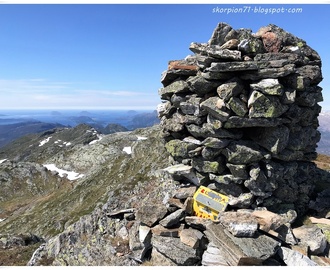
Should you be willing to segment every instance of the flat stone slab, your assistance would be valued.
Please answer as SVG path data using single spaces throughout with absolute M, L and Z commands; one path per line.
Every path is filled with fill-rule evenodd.
M 151 242 L 154 250 L 155 249 L 166 258 L 170 260 L 176 264 L 174 265 L 191 266 L 196 265 L 201 259 L 198 253 L 198 251 L 188 246 L 181 242 L 180 238 L 176 238 L 157 236 L 154 235 Z
M 204 232 L 208 239 L 214 243 L 217 248 L 221 251 L 224 256 L 226 262 L 228 266 L 247 265 L 261 265 L 263 261 L 274 255 L 277 251 L 280 245 L 279 242 L 265 235 L 258 233 L 253 238 L 245 237 L 236 237 L 228 231 L 220 224 L 211 224 L 207 226 L 206 232 Z

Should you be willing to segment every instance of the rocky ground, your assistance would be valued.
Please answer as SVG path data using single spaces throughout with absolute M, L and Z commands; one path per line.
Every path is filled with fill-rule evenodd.
M 97 134 L 68 146 L 60 151 L 46 149 L 60 139 L 68 143 L 68 138 L 59 138 L 61 132 L 55 132 L 46 144 L 39 146 L 51 134 L 42 134 L 35 142 L 35 150 L 29 155 L 6 160 L 1 163 L 2 172 L 7 171 L 7 181 L 1 181 L 2 187 L 7 186 L 17 190 L 30 189 L 30 194 L 24 205 L 18 196 L 11 200 L 3 194 L 1 203 L 0 242 L 2 247 L 0 254 L 7 265 L 22 265 L 18 258 L 28 263 L 26 253 L 30 254 L 29 265 L 241 265 L 296 265 L 298 260 L 301 265 L 329 265 L 329 234 L 328 215 L 329 207 L 328 202 L 330 183 L 328 172 L 320 170 L 316 183 L 318 188 L 310 205 L 309 216 L 304 219 L 297 219 L 294 211 L 285 211 L 281 213 L 272 213 L 263 208 L 254 210 L 233 210 L 229 206 L 217 223 L 196 217 L 192 213 L 192 197 L 196 189 L 195 185 L 177 180 L 172 174 L 176 169 L 170 166 L 169 157 L 158 126 L 150 128 L 104 136 L 100 139 Z M 84 177 L 71 181 L 45 169 L 42 164 L 53 163 L 61 168 L 82 173 Z M 15 182 L 20 174 L 24 175 L 21 187 Z M 34 190 L 34 179 L 39 179 L 38 186 L 43 183 L 39 190 Z M 85 126 L 79 134 L 90 133 Z M 45 148 L 37 154 L 37 148 Z

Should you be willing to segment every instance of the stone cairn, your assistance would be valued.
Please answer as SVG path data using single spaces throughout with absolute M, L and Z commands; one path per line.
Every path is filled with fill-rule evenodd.
M 317 103 L 322 101 L 322 88 L 317 85 L 322 81 L 321 60 L 317 52 L 307 45 L 305 41 L 272 24 L 261 28 L 254 35 L 250 29 L 235 29 L 225 23 L 219 23 L 208 43 L 191 43 L 189 49 L 194 53 L 181 60 L 170 61 L 167 69 L 162 75 L 161 81 L 164 86 L 159 91 L 162 100 L 157 109 L 166 142 L 166 149 L 171 155 L 173 166 L 170 171 L 174 178 L 205 186 L 230 197 L 229 205 L 232 209 L 265 207 L 277 213 L 282 209 L 293 209 L 300 215 L 306 211 L 314 186 L 315 166 L 312 161 L 316 156 L 316 149 L 320 136 L 317 118 L 322 108 Z

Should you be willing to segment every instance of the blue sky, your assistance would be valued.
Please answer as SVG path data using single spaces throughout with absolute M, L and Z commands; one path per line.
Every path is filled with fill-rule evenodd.
M 254 33 L 261 27 L 272 23 L 303 39 L 320 54 L 323 61 L 322 71 L 324 79 L 321 84 L 325 101 L 321 104 L 325 110 L 330 110 L 330 42 L 329 27 L 330 5 L 322 4 L 226 4 L 186 4 L 182 5 L 168 4 L 126 4 L 122 5 L 112 4 L 97 5 L 89 4 L 48 5 L 42 4 L 0 4 L 0 98 L 1 108 L 75 108 L 79 109 L 92 108 L 155 109 L 160 100 L 157 91 L 161 87 L 160 75 L 167 67 L 168 60 L 181 59 L 192 53 L 188 48 L 191 42 L 207 42 L 218 22 L 227 22 L 234 28 L 250 28 Z M 302 8 L 302 12 L 296 13 L 266 14 L 253 12 L 258 7 L 265 8 Z M 238 8 L 246 6 L 251 8 L 244 13 L 213 13 L 213 8 Z

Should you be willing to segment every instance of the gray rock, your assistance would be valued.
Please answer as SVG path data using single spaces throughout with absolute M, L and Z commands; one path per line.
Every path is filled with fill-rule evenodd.
M 161 80 L 160 80 L 164 87 L 168 86 L 169 85 L 176 80 L 181 77 L 184 77 L 195 76 L 197 72 L 197 70 L 191 69 L 170 69 L 172 70 L 167 70 L 162 73 L 161 76 Z
M 189 156 L 189 152 L 197 148 L 198 146 L 195 144 L 186 142 L 176 139 L 177 140 L 172 140 L 165 144 L 165 146 L 168 152 L 174 157 L 179 157 L 188 158 Z
M 231 31 L 233 30 L 231 26 L 225 23 L 220 22 L 217 26 L 213 32 L 211 37 L 209 41 L 208 40 L 208 44 L 213 45 L 222 45 L 227 41 L 226 38 Z
M 211 63 L 211 65 L 210 67 L 205 69 L 206 72 L 210 71 L 211 72 L 230 72 L 247 71 L 251 71 L 258 70 L 259 68 L 255 61 L 244 61 L 242 62 L 223 62 Z M 219 52 L 220 56 L 222 52 Z M 240 58 L 236 59 L 239 60 L 240 60 Z M 215 55 L 212 56 L 215 57 Z M 230 51 L 233 52 L 235 51 Z
M 179 223 L 180 220 L 184 218 L 185 214 L 185 211 L 182 209 L 180 209 L 176 211 L 167 216 L 159 222 L 160 224 L 161 225 L 167 228 L 175 225 Z
M 291 130 L 289 139 L 288 146 L 287 148 L 294 151 L 300 151 L 311 152 L 315 151 L 315 147 L 316 145 L 319 141 L 321 137 L 321 135 L 319 131 L 314 128 L 310 126 L 306 127 L 302 127 L 294 129 L 296 130 Z
M 214 72 L 209 71 L 205 72 L 202 72 L 201 75 L 204 78 L 208 80 L 221 81 L 225 81 L 233 77 L 234 75 L 233 73 L 227 72 Z
M 280 239 L 288 244 L 292 245 L 296 245 L 299 243 L 294 235 L 292 230 L 290 224 L 283 224 L 283 225 L 279 227 L 276 231 L 279 235 L 279 239 Z
M 211 180 L 216 182 L 220 184 L 222 184 L 229 185 L 234 183 L 238 184 L 242 184 L 244 179 L 236 177 L 230 174 L 224 175 L 215 175 L 210 173 L 209 175 L 210 179 Z
M 193 196 L 196 191 L 196 186 L 192 186 L 188 187 L 184 187 L 180 188 L 176 191 L 175 190 L 174 197 L 174 198 L 183 199 L 185 199 L 189 197 L 193 197 Z
M 161 118 L 166 115 L 170 113 L 171 108 L 172 108 L 170 100 L 165 102 L 158 105 L 157 106 L 157 112 L 158 118 Z
M 224 125 L 224 128 L 228 129 L 235 128 L 256 127 L 275 127 L 283 123 L 287 122 L 289 121 L 279 118 L 245 118 L 237 116 L 231 116 Z
M 228 138 L 233 139 L 240 139 L 243 135 L 241 131 L 237 130 L 228 130 L 222 129 L 214 130 L 209 124 L 205 123 L 201 126 L 198 126 L 193 124 L 189 125 L 186 126 L 189 133 L 195 137 L 200 138 L 206 138 L 211 137 L 215 138 L 228 139 Z
M 204 77 L 200 76 L 192 76 L 186 81 L 188 84 L 190 88 L 190 90 L 200 96 L 204 95 L 210 92 L 216 88 L 219 83 L 217 83 L 210 81 L 206 80 Z
M 195 96 L 197 95 L 193 95 L 187 99 L 179 104 L 179 107 L 184 114 L 199 116 L 201 116 L 206 114 L 202 109 L 201 111 L 200 104 L 202 100 L 203 99 Z
M 209 223 L 212 223 L 212 221 L 208 219 L 201 218 L 196 216 L 186 216 L 185 218 L 185 222 L 191 227 L 200 230 L 204 231 Z
M 262 68 L 257 71 L 253 71 L 245 72 L 241 75 L 240 76 L 241 79 L 246 80 L 251 80 L 256 81 L 261 79 L 274 78 L 279 78 L 287 76 L 294 73 L 296 71 L 295 66 L 294 64 L 289 64 L 282 67 L 266 68 Z
M 213 130 L 217 130 L 222 128 L 224 122 L 223 122 L 220 120 L 216 118 L 210 114 L 207 114 L 207 123 Z M 219 100 L 220 102 L 222 101 L 220 100 Z
M 236 237 L 226 230 L 222 225 L 218 224 L 211 224 L 207 226 L 206 232 L 204 232 L 208 239 L 214 243 L 217 248 L 221 251 L 226 262 L 228 266 L 243 265 L 259 265 L 265 260 L 276 254 L 279 247 L 280 243 L 273 239 L 262 234 L 256 233 L 255 237 L 251 238 L 247 237 Z
M 187 137 L 186 137 L 182 140 L 187 143 L 192 143 L 197 145 L 201 145 L 203 143 L 199 140 L 194 138 L 195 137 L 189 136 Z
M 316 65 L 315 66 L 309 65 L 308 65 L 301 67 L 297 68 L 297 69 L 296 73 L 303 77 L 303 78 L 307 78 L 309 80 L 309 84 L 315 85 L 321 82 L 323 78 L 322 77 L 321 71 L 320 67 Z
M 230 140 L 223 139 L 219 139 L 210 137 L 208 137 L 201 143 L 205 146 L 210 148 L 221 149 L 226 147 L 230 142 Z
M 175 265 L 190 266 L 197 265 L 201 260 L 201 256 L 198 251 L 188 246 L 181 242 L 180 238 L 174 238 L 158 236 L 154 235 L 152 238 L 152 243 L 153 249 L 157 250 L 161 254 L 166 258 L 172 261 Z
M 243 117 L 248 113 L 247 104 L 242 101 L 238 98 L 234 97 L 231 97 L 228 103 L 228 104 L 233 112 L 237 115 Z
M 253 91 L 250 96 L 248 102 L 249 113 L 249 117 L 256 117 L 273 118 L 278 117 L 285 113 L 288 108 L 286 105 L 282 105 L 280 101 L 277 97 L 271 96 L 267 96 L 257 91 Z
M 227 158 L 228 162 L 234 164 L 248 164 L 259 161 L 264 158 L 262 154 L 261 154 L 257 145 L 252 143 L 248 141 L 240 141 L 236 142 L 234 141 L 229 144 L 227 148 L 225 149 L 224 154 Z
M 146 253 L 150 250 L 151 246 L 151 236 L 152 236 L 150 228 L 149 226 L 139 224 L 139 222 L 135 222 L 131 228 L 129 234 L 129 247 L 132 253 L 131 256 L 138 260 L 143 260 L 145 256 Z
M 289 142 L 289 138 L 290 132 L 289 128 L 283 125 L 282 125 L 275 127 L 261 128 L 255 129 L 253 130 L 253 134 L 251 134 L 251 136 L 256 143 L 270 151 L 272 153 L 277 154 L 284 150 L 287 146 Z
M 260 168 L 260 167 L 256 166 L 251 168 L 250 173 L 251 178 L 248 180 L 244 181 L 244 185 L 250 190 L 253 195 L 258 196 L 264 197 L 268 197 L 270 196 L 272 191 L 273 191 L 277 188 L 277 184 L 275 180 L 271 178 L 267 178 L 265 174 Z
M 228 101 L 231 97 L 235 97 L 237 96 L 243 91 L 244 87 L 242 83 L 242 81 L 237 78 L 234 78 L 219 86 L 218 85 L 217 92 L 220 98 L 224 101 Z
M 151 231 L 150 227 L 149 227 L 145 225 L 140 225 L 139 228 L 139 238 L 140 242 L 146 246 L 146 247 L 150 247 L 151 243 Z
M 232 196 L 237 197 L 246 191 L 245 190 L 243 186 L 241 185 L 233 183 L 229 184 L 231 185 L 226 184 L 222 184 L 217 182 L 212 182 L 214 183 L 210 183 L 207 187 L 218 192 L 228 196 Z
M 227 163 L 226 166 L 230 171 L 233 176 L 239 178 L 243 179 L 247 179 L 248 177 L 248 175 L 246 165 L 242 164 L 233 164 Z
M 235 207 L 242 208 L 247 208 L 252 205 L 254 197 L 255 196 L 251 193 L 242 193 L 237 196 L 229 196 L 229 200 L 228 204 Z
M 317 264 L 311 260 L 306 256 L 298 252 L 285 247 L 280 247 L 279 251 L 278 249 L 278 254 L 286 264 L 288 266 L 317 266 Z
M 315 225 L 303 225 L 303 226 L 293 229 L 293 233 L 297 239 L 299 239 L 301 243 L 309 247 L 311 254 L 315 255 L 322 254 L 325 250 L 327 245 L 327 241 L 325 237 L 320 228 L 319 228 Z
M 228 264 L 225 258 L 223 257 L 225 256 L 217 246 L 211 241 L 208 245 L 206 250 L 203 254 L 202 259 L 202 265 L 205 266 L 228 266 Z
M 138 219 L 144 224 L 150 227 L 163 218 L 167 213 L 167 208 L 163 204 L 148 202 L 141 206 L 137 212 L 137 219 Z
M 179 179 L 183 177 L 188 180 L 195 185 L 198 186 L 200 185 L 200 181 L 199 179 L 193 171 L 193 167 L 188 165 L 180 164 L 175 164 L 177 165 L 170 166 L 162 170 L 165 172 L 173 176 L 174 180 L 177 176 Z
M 235 236 L 238 237 L 253 237 L 256 233 L 258 229 L 258 223 L 255 217 L 248 213 L 230 212 L 225 212 L 220 214 L 219 217 L 219 222 L 231 233 Z
M 188 84 L 185 81 L 181 80 L 177 80 L 179 81 L 175 81 L 169 85 L 163 88 L 159 89 L 159 91 L 158 92 L 162 99 L 168 99 L 175 93 L 185 93 L 189 92 L 189 88 Z
M 264 93 L 264 94 L 281 96 L 283 93 L 283 86 L 279 83 L 278 79 L 264 79 L 259 82 L 255 84 L 250 84 L 251 89 L 254 91 L 258 91 Z
M 176 228 L 166 228 L 159 224 L 150 229 L 151 230 L 153 235 L 156 235 L 166 237 L 175 237 L 179 238 L 180 236 L 180 231 L 181 233 L 183 229 L 183 225 Z
M 240 51 L 224 49 L 221 49 L 221 46 L 215 45 L 210 45 L 203 43 L 197 43 L 193 42 L 192 44 L 191 42 L 189 49 L 194 53 L 208 56 L 219 59 L 226 60 L 230 60 L 237 61 L 241 60 L 241 53 Z
M 260 53 L 264 52 L 264 47 L 262 42 L 259 38 L 253 37 L 250 33 L 249 35 L 244 37 L 240 37 L 240 41 L 241 40 L 238 46 L 238 50 L 242 51 L 243 54 L 246 54 L 251 56 L 252 57 L 257 54 Z
M 263 62 L 272 62 L 280 60 L 285 60 L 287 64 L 296 64 L 300 65 L 303 64 L 303 56 L 298 54 L 288 53 L 284 53 L 280 52 L 278 53 L 262 53 L 258 54 L 254 57 L 254 61 Z
M 168 257 L 164 254 L 161 253 L 155 248 L 152 249 L 151 257 L 150 261 L 149 261 L 151 265 L 158 266 L 176 266 L 178 265 L 174 262 Z
M 221 155 L 222 151 L 221 149 L 212 148 L 206 147 L 204 147 L 201 153 L 203 158 L 207 161 L 212 161 L 216 160 L 219 162 L 219 165 L 222 165 L 223 159 Z M 225 170 L 225 167 L 223 166 L 220 167 L 224 169 L 221 169 L 222 171 Z M 217 159 L 222 159 L 220 160 Z
M 307 77 L 306 79 L 305 77 L 298 74 L 292 74 L 282 79 L 282 83 L 283 83 L 285 87 L 292 89 L 296 89 L 298 91 L 304 91 L 310 84 L 310 82 Z
M 171 118 L 162 117 L 160 122 L 166 131 L 177 132 L 181 131 L 184 129 L 184 125 L 186 121 L 186 117 L 182 115 L 179 113 L 174 113 Z
M 192 248 L 196 249 L 200 248 L 201 242 L 202 239 L 204 235 L 199 231 L 195 229 L 189 228 L 181 231 L 180 236 L 180 238 L 181 242 L 187 245 Z
M 223 172 L 224 168 L 221 163 L 216 160 L 215 161 L 211 161 L 205 160 L 200 157 L 194 157 L 192 160 L 192 167 L 198 171 L 202 173 L 219 173 Z
M 323 97 L 321 92 L 319 91 L 315 91 L 317 92 L 302 92 L 304 93 L 298 92 L 296 98 L 296 103 L 300 106 L 308 107 L 312 107 L 319 102 L 323 101 Z
M 309 208 L 315 210 L 319 213 L 326 214 L 330 211 L 330 188 L 326 188 L 328 189 L 325 189 L 318 194 L 315 200 L 311 200 L 309 203 Z
M 285 105 L 294 103 L 296 99 L 296 90 L 292 89 L 285 89 L 281 100 L 282 103 L 285 104 Z
M 226 112 L 218 108 L 217 105 L 219 98 L 217 97 L 211 97 L 201 103 L 201 108 L 205 109 L 207 112 L 217 119 L 221 120 L 222 121 L 226 121 L 229 117 L 229 113 Z

